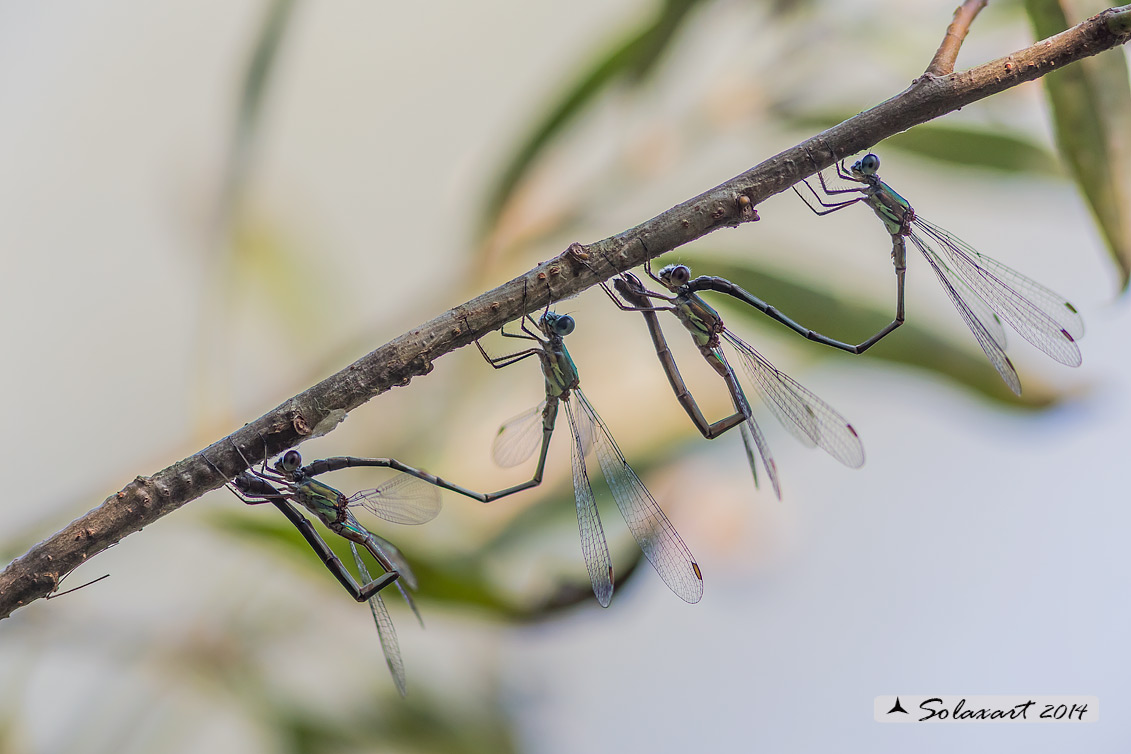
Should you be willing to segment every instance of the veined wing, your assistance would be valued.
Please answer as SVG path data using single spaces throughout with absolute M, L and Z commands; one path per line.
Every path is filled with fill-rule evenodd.
M 360 505 L 381 518 L 394 523 L 412 525 L 425 523 L 435 518 L 440 511 L 442 506 L 439 489 L 426 481 L 407 474 L 399 474 L 376 488 L 358 492 L 348 498 L 348 505 Z
M 716 354 L 726 369 L 727 375 L 726 381 L 731 392 L 735 409 L 747 417 L 739 427 L 748 462 L 753 475 L 756 489 L 759 485 L 755 454 L 759 456 L 766 470 L 777 498 L 781 499 L 780 481 L 775 463 L 770 453 L 768 445 L 760 429 L 753 418 L 751 407 L 733 370 L 720 348 L 716 350 Z
M 613 592 L 613 568 L 598 510 L 585 466 L 585 460 L 588 450 L 583 444 L 579 426 L 571 405 L 573 401 L 564 401 L 571 432 L 571 455 L 577 515 L 583 555 L 595 595 L 602 607 L 609 607 Z
M 406 676 L 394 625 L 390 616 L 379 594 L 375 594 L 368 602 L 375 621 L 381 645 L 388 666 L 398 691 L 402 697 L 406 695 Z M 354 543 L 350 542 L 350 546 L 361 577 L 366 583 L 372 579 Z
M 820 435 L 815 413 L 806 406 L 797 404 L 795 400 L 783 403 L 779 400 L 780 396 L 773 394 L 767 384 L 773 380 L 773 375 L 766 370 L 763 364 L 769 365 L 767 361 L 751 347 L 728 330 L 722 335 L 737 350 L 746 373 L 753 383 L 763 401 L 783 426 L 800 442 L 807 447 L 816 447 Z M 750 353 L 757 354 L 756 360 Z M 769 370 L 777 371 L 770 365 Z
M 968 303 L 958 291 L 959 287 L 969 290 L 965 285 L 937 254 L 934 249 L 927 245 L 917 236 L 913 234 L 910 238 L 913 244 L 921 251 L 943 286 L 945 291 L 993 365 L 1007 385 L 1017 395 L 1021 394 L 1020 380 L 1011 362 L 1004 352 L 1004 338 L 997 338 L 981 317 Z M 978 302 L 978 308 L 985 312 L 986 306 L 979 295 L 972 291 L 971 300 Z
M 407 583 L 409 587 L 415 590 L 418 586 L 417 580 L 406 559 L 399 549 L 388 540 L 372 532 L 368 532 L 373 544 L 392 565 L 395 570 L 400 574 L 400 579 L 396 582 L 398 586 L 402 582 Z
M 946 278 L 956 294 L 963 300 L 969 311 L 981 324 L 987 333 L 1003 351 L 1007 346 L 1007 335 L 1001 319 L 980 294 L 968 285 L 963 278 L 954 271 L 937 251 L 920 237 L 912 236 L 912 242 Z
M 627 463 L 608 430 L 579 388 L 572 392 L 577 401 L 580 421 L 592 424 L 591 434 L 599 463 L 619 509 L 635 539 L 649 561 L 670 589 L 686 602 L 695 603 L 701 599 L 703 591 L 702 575 L 698 565 L 684 542 L 644 485 Z
M 753 418 L 749 418 L 739 427 L 750 466 L 753 472 L 755 468 L 753 451 L 751 443 L 755 446 L 769 477 L 777 499 L 781 500 L 781 491 L 779 475 L 774 461 L 770 453 L 768 445 L 763 434 Z M 755 482 L 757 486 L 757 477 L 755 471 Z
M 392 543 L 368 530 L 363 528 L 369 539 L 369 547 L 377 550 L 380 556 L 376 559 L 383 565 L 382 560 L 399 573 L 400 577 L 395 583 L 398 590 L 417 618 L 418 622 L 423 626 L 423 619 L 412 597 L 406 589 L 405 585 L 414 590 L 418 588 L 417 580 L 407 561 L 401 552 Z
M 542 414 L 547 402 L 544 401 L 532 408 L 506 421 L 499 429 L 493 443 L 492 455 L 497 465 L 507 468 L 519 465 L 531 457 L 538 446 L 542 436 Z
M 864 464 L 864 450 L 856 431 L 843 417 L 813 393 L 773 366 L 752 347 L 726 329 L 722 335 L 738 352 L 746 372 L 767 405 L 783 425 L 806 445 L 816 444 L 849 468 L 858 468 Z
M 1074 307 L 1061 296 L 999 262 L 981 254 L 964 242 L 921 218 L 916 218 L 914 225 L 936 243 L 952 269 L 972 289 L 1004 320 L 1012 326 L 1021 336 L 1059 362 L 1071 366 L 1078 366 L 1082 360 L 1076 339 L 1083 336 L 1083 321 Z M 924 242 L 915 244 L 922 250 L 928 244 Z

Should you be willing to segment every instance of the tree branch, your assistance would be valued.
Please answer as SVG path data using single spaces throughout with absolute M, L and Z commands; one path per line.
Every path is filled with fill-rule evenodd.
M 435 360 L 516 318 L 591 287 L 600 281 L 719 229 L 758 219 L 754 206 L 843 157 L 869 147 L 887 137 L 1085 58 L 1126 43 L 1131 36 L 1130 5 L 1107 10 L 1071 29 L 1005 57 L 959 73 L 937 76 L 930 69 L 900 94 L 635 227 L 583 248 L 579 245 L 500 286 L 446 312 L 382 346 L 213 445 L 149 477 L 140 476 L 92 510 L 9 564 L 0 575 L 0 618 L 56 589 L 61 578 L 97 553 L 225 482 L 213 465 L 229 479 L 248 467 L 234 448 L 239 447 L 248 458 L 262 458 L 265 451 L 274 454 L 333 429 L 346 413 L 393 387 L 407 385 L 413 377 L 430 373 Z M 962 31 L 958 15 L 950 30 Z M 956 50 L 959 42 L 946 42 Z
M 955 11 L 952 23 L 948 26 L 943 40 L 926 70 L 926 74 L 938 76 L 947 75 L 953 72 L 956 59 L 962 44 L 968 32 L 970 25 L 976 16 L 986 5 L 989 0 L 966 0 Z

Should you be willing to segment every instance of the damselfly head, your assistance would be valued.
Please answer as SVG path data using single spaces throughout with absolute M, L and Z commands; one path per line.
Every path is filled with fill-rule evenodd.
M 879 157 L 873 153 L 869 153 L 852 165 L 851 172 L 855 175 L 862 177 L 871 176 L 877 174 L 880 163 Z
M 659 277 L 663 284 L 673 291 L 689 282 L 691 275 L 689 267 L 685 265 L 680 264 L 676 265 L 667 265 L 659 271 Z
M 295 450 L 288 450 L 277 463 L 277 467 L 280 471 L 288 473 L 294 472 L 301 466 L 302 462 L 301 456 L 299 452 Z
M 575 321 L 571 316 L 556 313 L 548 310 L 541 319 L 541 329 L 548 335 L 555 335 L 563 337 L 573 332 L 575 325 Z

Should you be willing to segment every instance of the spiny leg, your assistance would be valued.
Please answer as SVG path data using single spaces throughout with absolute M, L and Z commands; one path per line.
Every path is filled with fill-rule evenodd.
M 487 353 L 477 337 L 474 342 L 481 355 L 487 363 L 496 369 L 505 367 L 541 352 L 542 348 L 531 348 L 510 354 L 494 357 Z M 508 333 L 503 325 L 499 330 L 500 335 L 505 337 L 536 341 L 541 344 L 541 339 L 535 336 L 517 333 Z M 470 325 L 464 317 L 464 325 L 470 330 Z
M 803 179 L 801 182 L 809 189 L 820 206 L 826 209 L 820 210 L 813 206 L 803 193 L 799 191 L 796 185 L 791 186 L 792 189 L 812 212 L 819 216 L 824 216 L 853 205 L 864 200 L 863 196 L 848 200 L 836 202 L 825 202 L 808 181 Z M 826 194 L 851 193 L 859 193 L 862 189 L 829 190 L 821 177 L 822 187 Z

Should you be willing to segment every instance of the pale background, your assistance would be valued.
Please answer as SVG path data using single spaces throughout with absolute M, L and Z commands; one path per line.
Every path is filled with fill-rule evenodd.
M 679 437 L 686 450 L 645 478 L 697 556 L 707 581 L 701 604 L 681 604 L 649 570 L 618 591 L 610 610 L 591 603 L 547 623 L 519 627 L 424 601 L 426 632 L 396 610 L 411 697 L 395 697 L 367 610 L 349 600 L 326 574 L 297 569 L 217 528 L 216 513 L 239 505 L 227 491 L 209 494 L 94 559 L 67 586 L 111 572 L 109 580 L 51 603 L 40 601 L 0 624 L 0 750 L 16 752 L 288 751 L 278 725 L 310 716 L 333 728 L 368 731 L 352 744 L 314 743 L 302 751 L 444 751 L 438 742 L 396 736 L 404 717 L 438 709 L 458 734 L 496 725 L 519 751 L 1125 751 L 1131 742 L 1131 655 L 1127 648 L 1130 512 L 1125 485 L 1131 386 L 1128 313 L 1089 213 L 1067 179 L 997 176 L 885 153 L 883 174 L 930 219 L 1072 299 L 1087 320 L 1083 367 L 1069 371 L 1015 337 L 1011 348 L 1024 385 L 1063 396 L 1046 412 L 1009 409 L 922 371 L 822 354 L 776 327 L 744 332 L 771 359 L 852 420 L 868 449 L 865 468 L 850 472 L 764 421 L 783 477 L 784 501 L 753 490 L 735 437 L 709 444 L 690 434 L 637 317 L 617 313 L 598 290 L 559 306 L 579 320 L 570 342 L 587 392 L 631 460 Z M 299 5 L 271 88 L 243 215 L 248 233 L 291 261 L 276 277 L 230 270 L 211 230 L 242 68 L 264 8 L 261 3 L 0 3 L 0 165 L 5 493 L 0 526 L 8 560 L 129 482 L 200 449 L 374 347 L 578 241 L 606 238 L 720 182 L 810 134 L 778 126 L 761 104 L 788 96 L 828 109 L 861 110 L 901 89 L 927 64 L 955 2 L 816 3 L 803 17 L 774 28 L 758 3 L 718 2 L 694 18 L 653 83 L 633 98 L 608 96 L 554 149 L 527 195 L 529 214 L 511 221 L 517 251 L 486 268 L 470 254 L 476 214 L 498 162 L 583 62 L 654 9 L 645 1 L 571 3 L 324 3 Z M 302 448 L 307 456 L 397 454 L 485 490 L 513 484 L 526 470 L 493 470 L 487 448 L 497 424 L 539 400 L 542 383 L 532 362 L 496 374 L 467 348 L 438 361 L 434 372 L 357 410 L 339 430 Z M 748 255 L 828 289 L 887 307 L 891 286 L 886 235 L 866 209 L 817 221 L 788 193 L 760 206 L 763 222 L 710 237 L 712 247 Z M 1095 694 L 1103 720 L 1089 726 L 880 726 L 870 719 L 874 695 L 897 693 Z M 520 497 L 485 508 L 449 495 L 442 518 L 419 531 L 378 530 L 430 552 L 473 551 L 469 533 L 498 526 L 526 504 Z M 1041 89 L 1029 84 L 947 118 L 994 125 L 1050 143 Z M 971 66 L 1030 43 L 1026 21 L 1006 2 L 980 17 L 958 63 Z M 918 257 L 909 270 L 909 315 L 975 346 Z M 517 584 L 552 566 L 583 574 L 574 531 L 566 526 L 554 552 L 508 563 Z M 718 391 L 677 329 L 668 334 L 701 397 Z M 553 448 L 548 481 L 565 483 L 569 465 L 562 443 Z M 719 394 L 703 401 L 716 418 L 726 405 Z M 364 476 L 344 476 L 343 490 L 367 486 Z M 622 521 L 608 514 L 605 528 L 623 538 Z

